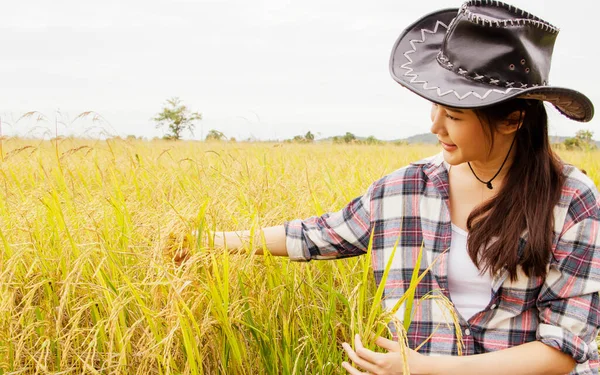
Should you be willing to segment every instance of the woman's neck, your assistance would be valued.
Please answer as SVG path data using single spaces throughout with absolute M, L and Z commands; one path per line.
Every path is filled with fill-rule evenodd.
M 493 178 L 494 182 L 498 183 L 502 181 L 509 171 L 513 161 L 515 152 L 515 148 L 510 146 L 514 143 L 512 138 L 508 140 L 504 139 L 500 142 L 496 143 L 492 153 L 483 160 L 474 160 L 469 163 L 473 173 L 474 173 L 479 180 L 488 181 Z

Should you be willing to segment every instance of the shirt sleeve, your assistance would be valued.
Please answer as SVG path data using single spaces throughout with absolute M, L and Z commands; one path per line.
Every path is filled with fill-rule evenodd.
M 299 219 L 289 221 L 284 223 L 286 235 L 286 246 L 289 258 L 295 261 L 309 261 L 313 259 L 336 259 L 360 255 L 367 252 L 372 227 L 371 208 L 373 185 L 371 185 L 363 196 L 355 198 L 339 211 L 332 213 L 326 213 L 321 216 L 314 216 L 303 220 Z
M 596 340 L 600 323 L 600 302 L 598 293 L 600 289 L 600 221 L 597 204 L 590 216 L 576 223 L 563 232 L 559 240 L 546 278 L 538 296 L 539 320 L 537 331 L 537 339 L 550 346 L 570 355 L 580 364 L 592 360 L 598 360 L 598 350 Z

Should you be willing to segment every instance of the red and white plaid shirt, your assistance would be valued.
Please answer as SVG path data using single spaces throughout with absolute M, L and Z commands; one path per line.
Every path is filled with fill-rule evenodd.
M 565 164 L 563 171 L 566 179 L 560 200 L 554 209 L 555 224 L 552 259 L 545 278 L 525 276 L 520 268 L 518 281 L 512 282 L 505 270 L 493 276 L 490 301 L 484 309 L 466 321 L 459 314 L 464 344 L 463 355 L 470 355 L 500 350 L 537 340 L 571 355 L 578 363 L 572 374 L 598 375 L 599 361 L 596 339 L 600 322 L 600 195 L 591 180 L 576 168 Z M 398 170 L 374 182 L 362 197 L 356 198 L 338 212 L 285 223 L 287 249 L 291 260 L 336 259 L 365 254 L 373 230 L 372 263 L 376 282 L 379 284 L 393 247 L 399 237 L 399 243 L 385 287 L 384 308 L 392 308 L 409 285 L 417 255 L 424 243 L 421 269 L 425 270 L 437 257 L 435 265 L 418 286 L 415 295 L 416 300 L 433 291 L 448 296 L 448 251 L 452 235 L 449 208 L 448 166 L 439 154 Z M 415 348 L 430 338 L 420 349 L 421 353 L 431 355 L 459 355 L 454 327 L 448 327 L 448 314 L 435 300 L 427 299 L 415 305 L 414 316 L 408 334 L 409 347 Z M 519 250 L 523 249 L 527 236 L 520 238 Z

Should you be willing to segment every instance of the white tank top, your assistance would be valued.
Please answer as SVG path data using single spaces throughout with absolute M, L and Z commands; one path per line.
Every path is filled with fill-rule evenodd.
M 451 245 L 448 257 L 448 282 L 449 292 L 453 303 L 460 314 L 466 320 L 468 320 L 477 313 L 484 309 L 489 303 L 491 298 L 491 289 L 492 279 L 490 273 L 486 272 L 484 275 L 480 275 L 480 271 L 475 266 L 468 254 L 467 249 L 467 239 L 468 233 L 453 224 L 452 225 L 452 234 Z

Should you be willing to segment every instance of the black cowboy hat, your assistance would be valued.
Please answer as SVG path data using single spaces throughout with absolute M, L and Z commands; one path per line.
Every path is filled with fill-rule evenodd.
M 535 99 L 550 102 L 565 116 L 578 121 L 586 122 L 592 119 L 594 112 L 593 103 L 579 91 L 549 85 L 548 79 L 554 45 L 559 30 L 549 23 L 529 13 L 499 1 L 491 0 L 472 0 L 463 4 L 460 9 L 446 9 L 424 16 L 406 29 L 395 42 L 390 61 L 390 71 L 393 78 L 404 87 L 433 102 L 453 108 L 480 108 L 515 98 Z

